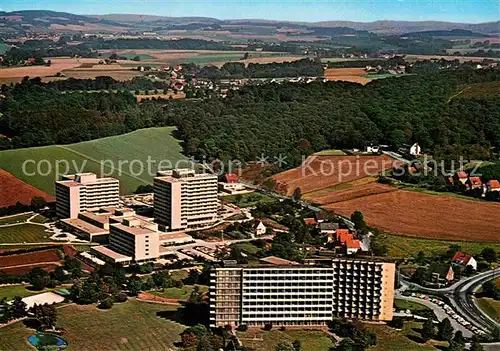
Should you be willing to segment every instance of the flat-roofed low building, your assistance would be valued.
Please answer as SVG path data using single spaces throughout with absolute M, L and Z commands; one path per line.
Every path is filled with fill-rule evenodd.
M 79 213 L 77 218 L 72 218 L 62 219 L 61 222 L 65 229 L 75 234 L 81 239 L 103 244 L 107 244 L 108 242 L 110 231 L 110 225 L 114 223 L 122 223 L 124 219 L 133 217 L 140 219 L 145 222 L 153 223 L 153 218 L 149 218 L 135 214 L 135 211 L 129 208 L 123 208 L 117 209 L 107 207 L 109 208 L 103 208 L 93 211 L 86 211 Z
M 91 246 L 91 252 L 97 257 L 108 263 L 119 263 L 125 265 L 130 265 L 133 261 L 132 257 L 124 255 L 112 250 L 108 247 L 104 246 Z
M 111 206 L 116 207 L 119 205 L 119 181 L 114 178 L 97 178 L 97 175 L 93 173 L 80 173 L 73 175 L 64 175 L 60 181 L 56 181 L 55 187 L 56 193 L 56 214 L 62 218 L 77 218 L 79 213 L 89 210 L 99 209 L 98 208 Z
M 395 264 L 389 263 L 349 259 L 335 259 L 328 265 L 318 265 L 282 264 L 279 260 L 275 261 L 278 265 L 238 265 L 232 264 L 214 268 L 211 272 L 209 296 L 210 300 L 210 326 L 238 325 L 261 326 L 267 324 L 293 326 L 317 326 L 324 325 L 334 317 L 341 317 L 374 321 L 391 320 L 394 292 Z
M 140 218 L 133 217 L 123 219 L 122 223 L 113 224 L 110 226 L 109 247 L 112 250 L 132 258 L 134 262 L 144 262 L 156 260 L 159 256 L 159 232 L 156 224 L 151 222 L 145 221 Z
M 189 243 L 194 241 L 193 237 L 185 233 L 181 232 L 178 232 L 174 233 L 168 233 L 160 234 L 159 241 L 160 239 L 160 244 L 164 246 L 168 246 L 184 244 Z
M 91 242 L 96 242 L 103 243 L 107 242 L 107 239 L 109 235 L 109 225 L 107 229 L 99 227 L 84 220 L 80 218 L 68 218 L 61 220 L 61 224 L 67 229 L 74 233 L 83 240 L 87 240 Z

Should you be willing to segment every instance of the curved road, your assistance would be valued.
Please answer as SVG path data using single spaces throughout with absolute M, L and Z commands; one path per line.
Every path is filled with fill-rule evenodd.
M 469 278 L 463 279 L 448 287 L 440 289 L 426 288 L 410 282 L 404 282 L 410 286 L 408 287 L 413 287 L 422 292 L 448 297 L 451 304 L 458 314 L 480 329 L 487 332 L 500 325 L 484 313 L 477 305 L 474 295 L 475 291 L 485 282 L 493 279 L 497 276 L 500 276 L 500 268 L 496 269 L 481 273 Z

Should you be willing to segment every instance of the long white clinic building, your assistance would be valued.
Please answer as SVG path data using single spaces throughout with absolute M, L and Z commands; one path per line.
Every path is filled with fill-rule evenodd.
M 228 325 L 237 326 L 243 324 L 250 326 L 262 326 L 266 324 L 290 326 L 319 326 L 324 325 L 335 317 L 354 318 L 363 320 L 378 321 L 392 320 L 394 292 L 395 265 L 391 263 L 376 262 L 351 259 L 335 259 L 328 265 L 269 265 L 247 266 L 225 263 L 211 271 L 209 295 L 210 301 L 210 323 L 212 327 Z
M 165 171 L 159 171 L 154 179 L 154 216 L 156 221 L 166 226 L 166 229 L 170 231 L 202 228 L 214 223 L 217 221 L 217 216 L 218 200 L 217 196 L 218 190 L 218 180 L 216 175 L 208 174 L 197 174 L 193 169 L 176 169 Z
M 62 176 L 62 180 L 56 181 L 55 185 L 56 195 L 56 214 L 62 218 L 77 218 L 79 213 L 89 210 L 93 210 L 104 207 L 117 207 L 119 204 L 119 181 L 114 178 L 97 178 L 97 175 L 93 173 L 81 173 L 79 174 Z

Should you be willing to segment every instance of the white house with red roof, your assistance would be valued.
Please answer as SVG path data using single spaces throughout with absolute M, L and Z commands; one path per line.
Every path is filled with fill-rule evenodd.
M 451 260 L 452 263 L 463 266 L 465 267 L 470 266 L 475 270 L 477 269 L 477 261 L 470 255 L 459 251 L 455 253 L 455 254 Z
M 233 173 L 226 173 L 223 178 L 223 182 L 219 182 L 220 187 L 222 191 L 231 195 L 240 194 L 251 192 L 244 185 L 239 182 L 239 179 L 237 175 Z

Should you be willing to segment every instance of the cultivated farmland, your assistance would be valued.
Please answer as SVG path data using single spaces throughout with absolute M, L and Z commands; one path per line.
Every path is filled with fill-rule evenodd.
M 54 197 L 22 181 L 6 171 L 0 168 L 0 208 L 14 205 L 18 202 L 29 206 L 33 197 L 43 197 L 47 202 L 51 202 L 55 200 Z
M 128 134 L 99 139 L 82 143 L 0 151 L 0 163 L 6 170 L 29 184 L 50 194 L 54 194 L 54 180 L 59 179 L 58 174 L 63 174 L 79 172 L 94 172 L 101 175 L 101 169 L 109 175 L 116 177 L 120 180 L 121 192 L 125 194 L 132 193 L 138 185 L 151 183 L 160 161 L 165 169 L 186 158 L 181 153 L 182 149 L 178 141 L 172 135 L 174 127 L 163 127 L 138 130 Z M 26 173 L 22 166 L 25 160 L 34 160 L 26 165 Z M 187 162 L 181 162 L 180 167 L 188 166 Z M 36 169 L 35 165 L 40 165 L 40 170 Z M 66 161 L 70 163 L 66 168 Z
M 59 265 L 61 265 L 61 259 L 56 249 L 45 250 L 27 253 L 0 256 L 0 272 L 5 274 L 14 275 L 24 275 L 36 267 L 39 267 L 48 271 L 52 271 Z
M 498 241 L 500 230 L 500 220 L 487 214 L 499 213 L 500 209 L 500 203 L 473 201 L 444 196 L 438 196 L 403 190 L 397 190 L 361 197 L 357 197 L 346 201 L 327 204 L 322 207 L 344 215 L 348 215 L 357 210 L 361 211 L 369 225 L 394 233 L 417 237 L 450 240 L 459 240 L 493 242 Z
M 325 70 L 324 76 L 327 80 L 332 81 L 345 81 L 363 84 L 363 85 L 369 83 L 373 79 L 365 77 L 366 73 L 365 68 L 329 68 Z
M 300 188 L 303 194 L 319 190 L 337 186 L 342 183 L 351 181 L 369 176 L 375 176 L 384 170 L 390 169 L 394 164 L 394 160 L 386 155 L 378 156 L 309 156 L 301 166 L 275 175 L 274 178 L 277 182 L 286 185 L 286 193 L 291 196 L 296 188 Z

